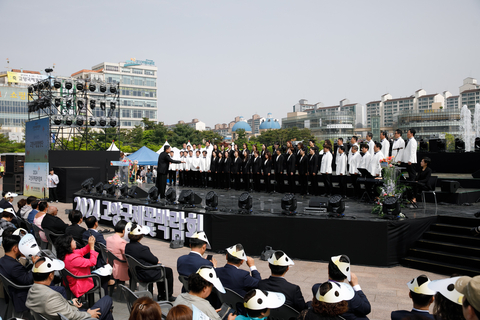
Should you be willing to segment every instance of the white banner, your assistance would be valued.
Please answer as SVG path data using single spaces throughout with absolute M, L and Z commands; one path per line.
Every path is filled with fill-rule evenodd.
M 24 162 L 24 196 L 35 196 L 39 198 L 47 197 L 49 196 L 47 186 L 48 166 L 50 165 L 46 162 L 41 163 L 37 162 Z

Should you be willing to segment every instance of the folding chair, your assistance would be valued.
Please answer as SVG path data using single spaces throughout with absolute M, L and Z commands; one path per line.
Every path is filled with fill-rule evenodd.
M 17 312 L 14 305 L 13 300 L 10 294 L 12 289 L 17 290 L 26 289 L 30 289 L 32 285 L 17 285 L 0 273 L 0 278 L 2 282 L 4 289 L 4 291 L 8 297 L 8 302 L 6 314 L 6 319 L 13 318 L 11 317 L 18 318 L 16 317 L 21 318 L 23 317 L 23 312 Z
M 102 297 L 101 290 L 101 280 L 100 276 L 96 274 L 92 274 L 83 276 L 78 276 L 74 275 L 69 271 L 65 268 L 60 271 L 64 285 L 65 284 L 68 299 L 79 298 L 74 296 L 70 288 L 67 276 L 76 279 L 81 279 L 92 278 L 94 281 L 94 287 L 84 294 L 87 298 L 89 307 L 92 307 L 95 303 L 94 295 L 97 290 L 100 298 Z
M 40 236 L 40 231 L 44 232 L 43 231 L 43 229 L 39 228 L 37 225 L 33 224 L 32 225 L 34 231 L 34 235 L 41 249 L 47 249 L 48 245 L 48 243 L 43 241 Z
M 234 291 L 228 288 L 225 288 L 226 293 L 223 294 L 216 290 L 219 299 L 222 304 L 224 303 L 226 304 L 237 311 L 237 314 L 243 314 L 244 309 L 243 308 L 243 297 Z
M 62 236 L 63 234 L 54 233 L 54 232 L 46 228 L 43 230 L 48 240 L 47 249 L 51 250 L 54 254 L 56 254 L 56 250 L 54 245 L 55 241 L 58 237 Z
M 268 316 L 268 320 L 286 320 L 297 319 L 299 312 L 289 306 L 284 304 L 284 305 L 279 308 L 271 309 L 270 310 L 270 315 Z
M 429 193 L 432 194 L 433 194 L 435 203 L 435 215 L 437 215 L 437 208 L 438 210 L 436 194 L 435 188 L 436 190 L 436 185 L 438 178 L 437 176 L 430 176 L 428 183 L 430 190 L 423 190 L 422 193 L 422 200 L 424 204 L 424 215 L 426 212 L 426 203 L 425 194 Z
M 166 297 L 169 297 L 168 286 L 165 269 L 161 264 L 152 266 L 146 266 L 140 263 L 133 257 L 125 253 L 125 256 L 127 261 L 131 276 L 130 281 L 130 289 L 134 290 L 138 281 L 140 289 L 145 290 L 149 289 L 153 293 L 153 284 L 157 282 L 163 282 L 165 286 L 165 291 Z M 141 282 L 138 277 L 137 268 L 146 270 L 153 269 L 158 269 L 162 271 L 160 277 L 157 279 L 153 279 L 148 282 Z

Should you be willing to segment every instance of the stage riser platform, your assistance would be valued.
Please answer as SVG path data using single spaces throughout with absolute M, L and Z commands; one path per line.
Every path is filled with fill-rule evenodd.
M 454 193 L 449 193 L 438 191 L 436 192 L 437 202 L 443 202 L 445 203 L 461 205 L 465 203 L 474 203 L 480 200 L 480 190 L 472 190 L 470 191 L 465 191 Z M 426 193 L 426 201 L 430 203 L 434 203 L 434 196 L 430 193 Z M 461 189 L 464 190 L 466 189 Z

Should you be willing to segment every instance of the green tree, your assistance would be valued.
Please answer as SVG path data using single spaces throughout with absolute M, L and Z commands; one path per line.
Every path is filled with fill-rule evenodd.
M 0 153 L 21 153 L 25 152 L 25 144 L 24 142 L 20 143 L 10 140 L 7 135 L 3 134 L 0 134 Z
M 223 142 L 223 137 L 218 133 L 213 131 L 207 130 L 201 132 L 201 137 L 204 143 L 207 141 L 210 141 L 212 145 L 220 143 L 222 140 Z
M 247 143 L 246 130 L 241 128 L 242 129 L 237 129 L 235 132 L 236 138 L 234 143 L 239 145 L 239 149 L 241 149 L 241 145 L 242 147 L 243 143 Z

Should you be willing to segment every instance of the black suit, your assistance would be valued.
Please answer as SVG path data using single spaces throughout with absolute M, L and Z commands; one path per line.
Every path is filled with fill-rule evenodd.
M 227 189 L 230 189 L 231 185 L 231 159 L 229 158 L 224 158 L 222 172 L 223 170 L 223 177 L 224 185 L 223 187 Z
M 95 238 L 96 243 L 101 243 L 105 245 L 106 247 L 106 242 L 102 234 L 97 231 L 93 229 L 89 229 L 83 232 L 82 239 L 84 243 L 88 242 L 90 235 L 94 236 Z M 99 268 L 103 267 L 106 263 L 103 259 L 101 255 L 99 255 L 97 259 L 97 262 L 96 267 Z
M 268 279 L 261 280 L 258 284 L 258 288 L 265 291 L 279 292 L 284 294 L 286 299 L 285 304 L 291 306 L 299 312 L 307 308 L 307 304 L 306 304 L 303 296 L 299 286 L 288 282 L 285 278 L 281 277 L 270 276 Z
M 308 167 L 308 157 L 304 155 L 302 158 L 300 155 L 297 166 L 299 177 L 299 181 L 301 188 L 301 194 L 306 194 L 307 192 L 308 183 L 307 179 Z
M 319 166 L 318 167 L 319 161 L 319 156 L 316 154 L 312 154 L 314 155 L 310 155 L 310 157 L 308 161 L 308 172 L 310 179 L 311 187 L 310 194 L 313 195 L 318 195 L 319 191 L 317 177 Z
M 158 159 L 157 170 L 157 176 L 156 185 L 158 189 L 160 194 L 160 198 L 163 199 L 165 198 L 165 193 L 167 176 L 170 162 L 171 163 L 181 163 L 181 161 L 171 159 L 170 155 L 166 152 L 164 151 L 159 155 Z
M 74 240 L 78 242 L 81 246 L 80 248 L 84 246 L 83 241 L 83 235 L 86 230 L 86 229 L 77 224 L 69 226 L 65 229 L 65 233 L 68 234 L 72 235 Z
M 263 177 L 265 185 L 266 192 L 270 192 L 271 190 L 271 180 L 272 174 L 271 176 L 272 166 L 273 160 L 269 159 L 267 160 L 266 160 L 261 163 L 263 171 Z
M 249 191 L 250 189 L 250 184 L 252 165 L 252 157 L 248 156 L 247 159 L 244 159 L 243 164 L 243 179 L 245 190 L 245 191 Z
M 149 247 L 145 246 L 138 242 L 131 242 L 126 245 L 125 250 L 125 254 L 131 255 L 135 259 L 142 264 L 147 266 L 156 265 L 159 263 L 158 258 L 153 255 L 150 250 Z M 147 282 L 158 279 L 161 274 L 161 270 L 157 269 L 148 269 L 150 270 L 137 269 L 137 273 L 139 280 Z M 172 269 L 165 266 L 166 278 L 168 285 L 169 296 L 173 295 L 173 276 Z M 157 283 L 157 287 L 159 294 L 163 300 L 169 299 L 165 295 L 165 287 L 163 283 Z
M 231 172 L 233 174 L 234 178 L 234 186 L 235 190 L 239 190 L 240 188 L 240 180 L 242 173 L 242 159 L 239 157 L 235 158 L 233 158 Z
M 253 157 L 252 160 L 252 165 L 253 185 L 253 189 L 258 192 L 259 190 L 260 192 L 260 178 L 262 166 L 262 161 L 260 157 Z M 265 182 L 265 177 L 264 180 Z
M 68 226 L 63 220 L 56 216 L 50 215 L 51 214 L 46 214 L 43 220 L 41 225 L 43 229 L 47 229 L 55 233 L 59 234 L 63 234 Z
M 296 158 L 295 154 L 292 153 L 291 155 L 287 155 L 287 160 L 286 169 L 288 177 L 288 181 L 290 192 L 291 193 L 295 193 L 295 182 L 296 162 Z
M 393 320 L 397 320 L 408 319 L 412 317 L 415 317 L 415 319 L 430 319 L 434 320 L 436 318 L 428 312 L 424 312 L 418 311 L 412 309 L 411 311 L 404 310 L 400 310 L 394 311 L 391 314 L 391 319 Z
M 284 163 L 285 159 L 283 154 L 279 154 L 276 158 L 274 165 L 275 179 L 277 184 L 276 191 L 279 192 L 283 192 L 284 178 Z

